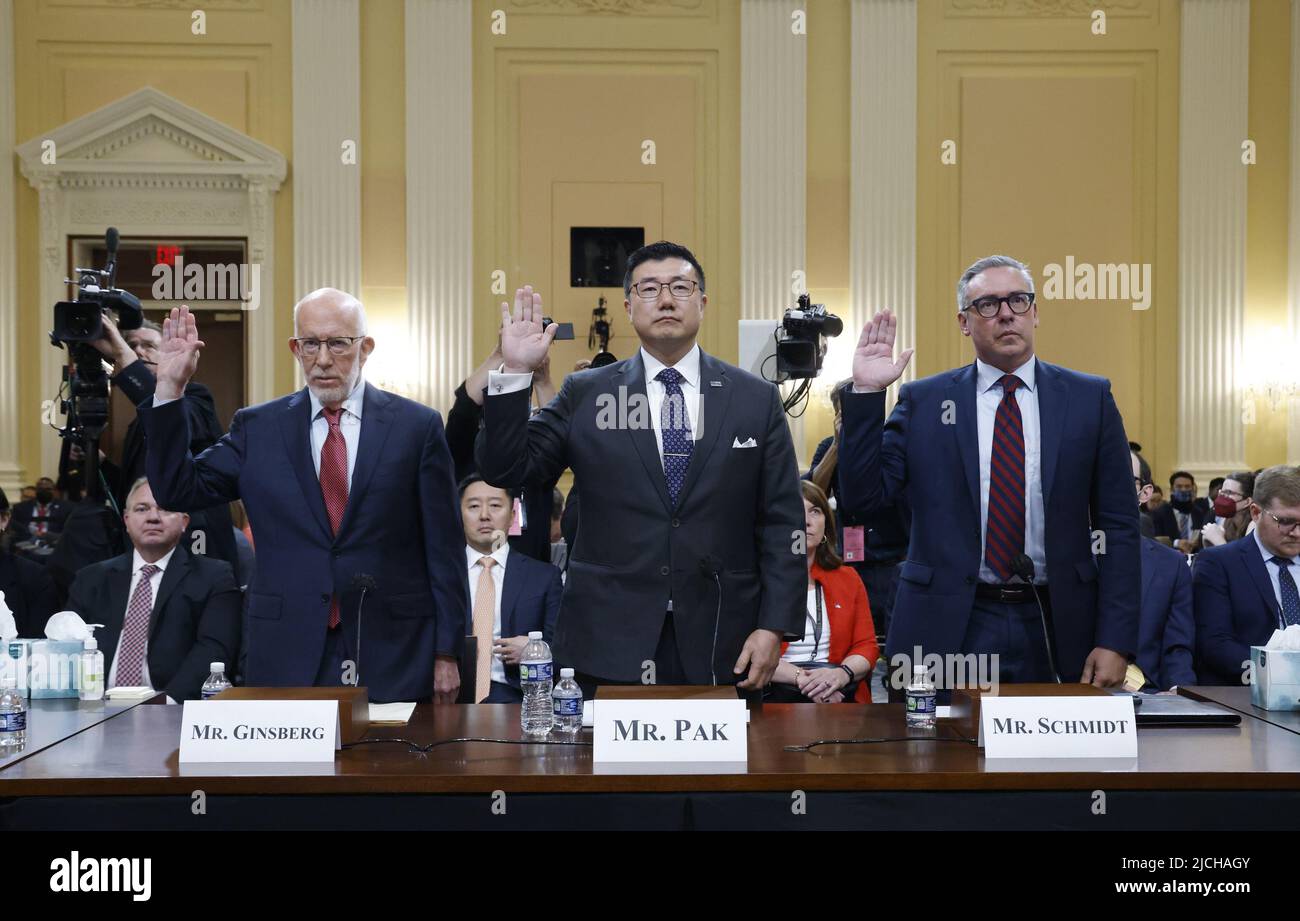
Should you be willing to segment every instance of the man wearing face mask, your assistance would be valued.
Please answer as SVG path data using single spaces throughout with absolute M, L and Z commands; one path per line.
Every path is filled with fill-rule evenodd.
M 39 545 L 47 545 L 55 543 L 63 531 L 69 514 L 67 505 L 55 498 L 53 479 L 42 477 L 36 483 L 35 497 L 31 500 L 19 502 L 14 506 L 9 526 L 15 540 L 20 543 L 34 542 Z
M 1210 510 L 1204 505 L 1197 502 L 1195 479 L 1191 473 L 1181 470 L 1170 475 L 1170 494 L 1167 502 L 1152 513 L 1156 537 L 1167 537 L 1174 548 L 1186 554 L 1195 553 L 1200 547 L 1200 530 L 1211 518 Z
M 1218 546 L 1242 537 L 1251 530 L 1250 501 L 1255 481 L 1255 473 L 1248 471 L 1241 471 L 1233 473 L 1223 480 L 1213 502 L 1214 520 L 1204 525 L 1201 532 L 1203 547 Z

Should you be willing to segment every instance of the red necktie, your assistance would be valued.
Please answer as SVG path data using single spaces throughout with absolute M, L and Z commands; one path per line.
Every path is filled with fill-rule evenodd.
M 151 576 L 161 570 L 153 564 L 146 564 L 141 567 L 138 581 L 130 599 L 119 641 L 116 680 L 118 686 L 138 686 L 143 684 L 143 668 L 153 601 Z
M 1008 581 L 1012 575 L 1011 561 L 1025 551 L 1025 453 L 1022 420 L 1015 393 L 1020 381 L 1015 375 L 1004 375 L 1001 381 L 1003 396 L 996 411 L 990 462 L 990 478 L 986 535 L 985 560 L 992 571 L 1002 581 Z
M 325 506 L 333 535 L 337 535 L 348 501 L 347 459 L 347 446 L 340 429 L 339 422 L 342 410 L 324 408 L 323 412 L 329 427 L 320 457 L 320 482 Z M 331 598 L 328 625 L 331 630 L 340 624 L 340 614 L 337 593 Z

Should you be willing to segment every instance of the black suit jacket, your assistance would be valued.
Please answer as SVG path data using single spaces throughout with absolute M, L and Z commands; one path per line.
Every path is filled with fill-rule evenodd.
M 54 583 L 45 567 L 4 550 L 0 550 L 0 590 L 4 593 L 5 601 L 14 616 L 19 638 L 43 637 L 45 624 L 57 609 Z
M 1162 536 L 1167 537 L 1172 541 L 1182 539 L 1179 529 L 1175 511 L 1168 501 L 1159 506 L 1151 515 L 1155 536 Z M 1200 505 L 1194 502 L 1189 513 L 1191 517 L 1191 525 L 1190 538 L 1194 539 L 1199 536 L 1200 529 L 1207 523 L 1214 520 L 1214 514 Z
M 19 502 L 12 507 L 9 529 L 18 541 L 26 541 L 34 538 L 30 526 L 34 519 L 37 509 L 36 500 L 25 500 Z M 57 499 L 47 504 L 46 535 L 45 540 L 50 543 L 62 532 L 71 509 L 69 505 Z
M 555 628 L 560 609 L 563 587 L 559 569 L 548 563 L 542 563 L 512 548 L 506 558 L 501 605 L 501 637 L 523 636 L 532 631 L 541 631 L 548 644 L 554 641 Z M 520 688 L 518 668 L 506 667 L 507 682 L 513 687 Z
M 732 670 L 744 641 L 755 628 L 766 628 L 787 636 L 802 636 L 806 612 L 806 556 L 794 551 L 805 526 L 794 447 L 775 386 L 700 352 L 701 418 L 682 490 L 675 507 L 670 499 L 646 396 L 644 365 L 639 352 L 632 358 L 568 376 L 555 399 L 529 421 L 528 390 L 488 396 L 476 454 L 484 480 L 507 487 L 555 481 L 567 465 L 582 488 L 577 535 L 572 548 L 555 645 L 556 662 L 600 678 L 638 682 L 645 661 L 653 660 L 670 598 L 681 663 L 691 683 L 734 682 Z
M 228 674 L 233 672 L 241 637 L 241 597 L 230 566 L 223 561 L 188 554 L 182 545 L 178 545 L 162 576 L 150 621 L 147 660 L 152 685 L 175 700 L 198 699 L 212 661 L 225 662 Z M 105 624 L 95 633 L 105 657 L 106 676 L 112 665 L 122 631 L 132 578 L 133 551 L 90 566 L 79 572 L 71 587 L 68 605 L 88 622 Z

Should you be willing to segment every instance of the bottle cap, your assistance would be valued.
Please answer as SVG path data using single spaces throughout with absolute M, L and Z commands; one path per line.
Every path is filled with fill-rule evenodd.
M 560 671 L 561 679 L 574 678 L 574 668 L 570 667 L 563 667 Z
M 97 640 L 92 637 L 84 640 L 83 646 L 84 650 L 89 651 L 97 650 Z
M 213 672 L 224 671 L 225 664 L 222 662 L 210 662 L 210 671 Z
M 925 677 L 927 672 L 926 667 L 918 665 L 914 667 L 913 672 L 913 677 Z
M 528 634 L 528 638 L 531 640 L 541 640 L 543 637 L 543 633 L 540 631 L 530 631 Z

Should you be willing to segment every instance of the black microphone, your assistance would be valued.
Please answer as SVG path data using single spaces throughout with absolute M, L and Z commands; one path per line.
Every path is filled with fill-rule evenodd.
M 712 682 L 715 687 L 718 683 L 716 676 L 716 651 L 719 628 L 722 597 L 722 592 L 720 580 L 720 573 L 722 569 L 722 559 L 710 554 L 699 559 L 699 567 L 702 574 L 713 579 L 717 587 L 718 595 L 710 663 Z
M 108 256 L 106 269 L 107 277 L 106 288 L 110 289 L 114 287 L 117 268 L 117 253 L 120 237 L 117 228 L 109 227 L 106 232 L 105 241 Z
M 1023 582 L 1031 586 L 1040 612 L 1040 618 L 1049 665 L 1056 683 L 1061 685 L 1062 681 L 1055 661 L 1044 608 L 1042 604 L 1038 586 L 1034 583 L 1035 565 L 1032 559 L 1026 554 L 1020 553 L 1011 559 L 1011 569 L 1013 574 Z
M 359 589 L 361 593 L 358 603 L 358 619 L 356 649 L 356 671 L 354 687 L 360 686 L 360 679 L 362 619 L 362 615 L 364 600 L 367 591 L 374 591 L 376 587 L 375 579 L 367 573 L 355 573 L 352 578 L 350 587 L 354 590 Z

